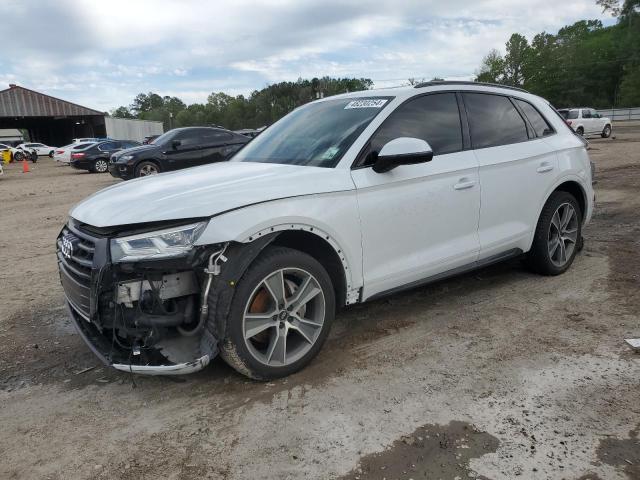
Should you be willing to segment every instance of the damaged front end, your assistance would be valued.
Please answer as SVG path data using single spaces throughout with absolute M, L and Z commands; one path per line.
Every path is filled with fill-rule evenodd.
M 119 370 L 147 374 L 184 374 L 201 370 L 218 354 L 216 328 L 207 328 L 209 313 L 208 301 L 214 278 L 219 275 L 228 245 L 193 246 L 206 221 L 166 228 L 145 233 L 99 229 L 81 224 L 72 219 L 59 235 L 57 242 L 57 255 L 61 279 L 71 316 L 80 334 L 94 352 L 105 363 Z

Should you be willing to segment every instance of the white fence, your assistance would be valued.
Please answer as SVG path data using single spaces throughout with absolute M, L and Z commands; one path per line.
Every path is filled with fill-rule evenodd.
M 600 115 L 607 117 L 614 121 L 633 120 L 640 120 L 640 107 L 636 107 L 634 108 L 625 108 L 605 109 L 601 109 L 597 110 Z

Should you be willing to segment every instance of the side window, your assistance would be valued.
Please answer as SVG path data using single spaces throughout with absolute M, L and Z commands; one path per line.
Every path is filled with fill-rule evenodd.
M 588 109 L 583 109 L 582 112 L 582 118 L 589 119 L 587 118 L 592 118 L 592 115 L 590 110 Z
M 422 139 L 428 142 L 435 155 L 439 155 L 459 151 L 463 149 L 461 125 L 457 101 L 454 92 L 421 96 L 402 105 L 387 118 L 380 129 L 375 133 L 370 142 L 370 152 L 365 162 L 366 165 L 373 164 L 377 155 L 385 144 L 394 139 L 401 137 L 410 137 Z
M 490 94 L 464 93 L 464 100 L 468 116 L 472 143 L 475 149 L 511 144 L 528 140 L 527 128 L 524 120 L 508 97 Z
M 118 148 L 118 146 L 116 142 L 106 142 L 98 146 L 98 148 L 102 151 L 109 151 L 114 150 Z
M 229 133 L 217 130 L 210 129 L 206 129 L 201 132 L 202 142 L 208 145 L 221 144 L 232 141 L 233 135 Z
M 198 145 L 201 141 L 200 133 L 197 129 L 194 129 L 181 132 L 173 139 L 180 140 L 182 147 L 189 146 Z
M 578 117 L 578 110 L 570 110 L 568 113 L 567 119 L 577 119 Z
M 551 126 L 535 107 L 528 102 L 518 99 L 514 99 L 519 106 L 520 107 L 531 124 L 537 136 L 542 137 L 555 133 Z

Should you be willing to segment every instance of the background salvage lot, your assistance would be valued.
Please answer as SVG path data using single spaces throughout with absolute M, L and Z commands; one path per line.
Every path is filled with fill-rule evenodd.
M 640 124 L 615 127 L 616 140 L 592 139 L 591 158 L 597 163 L 597 204 L 594 220 L 585 232 L 586 248 L 568 272 L 560 277 L 544 278 L 529 274 L 515 261 L 347 310 L 338 315 L 330 338 L 316 360 L 300 374 L 272 383 L 253 383 L 236 374 L 218 360 L 203 372 L 181 379 L 131 377 L 102 367 L 75 333 L 67 319 L 55 261 L 54 240 L 72 205 L 92 192 L 117 182 L 108 175 L 87 174 L 42 159 L 24 175 L 19 165 L 9 165 L 0 181 L 0 416 L 0 478 L 280 478 L 470 478 L 508 479 L 515 478 L 617 479 L 640 478 L 640 357 L 623 344 L 622 338 L 640 335 Z

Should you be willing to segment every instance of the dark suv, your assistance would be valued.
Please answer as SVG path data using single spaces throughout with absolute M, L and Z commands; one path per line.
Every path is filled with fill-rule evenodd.
M 115 152 L 142 145 L 138 142 L 129 140 L 104 140 L 96 143 L 87 149 L 71 154 L 70 165 L 77 169 L 87 170 L 92 172 L 103 173 L 108 172 L 108 165 L 109 159 Z
M 145 145 L 117 153 L 111 156 L 109 167 L 109 172 L 115 177 L 127 179 L 149 175 L 227 160 L 251 139 L 221 128 L 201 127 L 186 127 L 172 130 L 155 139 L 153 144 Z

